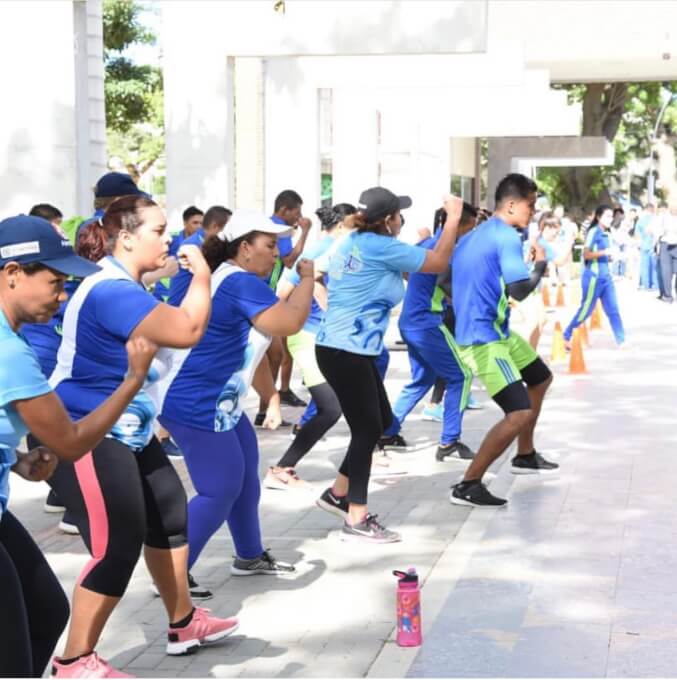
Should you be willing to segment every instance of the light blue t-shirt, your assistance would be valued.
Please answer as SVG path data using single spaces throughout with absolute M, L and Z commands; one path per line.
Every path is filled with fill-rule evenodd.
M 652 214 L 643 214 L 636 223 L 636 231 L 639 235 L 640 239 L 640 250 L 645 251 L 652 251 L 654 246 L 654 239 L 652 234 L 650 233 L 649 228 L 654 217 Z
M 338 243 L 329 260 L 328 269 L 328 308 L 316 337 L 316 345 L 335 348 L 362 355 L 377 356 L 381 353 L 391 310 L 404 296 L 403 272 L 417 272 L 423 267 L 427 253 L 426 249 L 404 243 L 392 237 L 369 232 L 354 233 L 348 235 Z
M 228 262 L 222 264 L 212 275 L 212 311 L 207 329 L 199 343 L 189 350 L 175 351 L 170 371 L 160 384 L 159 389 L 162 416 L 180 424 L 206 431 L 219 432 L 231 430 L 237 425 L 242 414 L 243 402 L 258 364 L 271 340 L 253 328 L 252 319 L 278 302 L 278 298 L 261 278 Z
M 29 431 L 15 409 L 13 402 L 40 396 L 52 391 L 40 368 L 37 357 L 25 340 L 12 330 L 2 310 L 0 310 L 0 517 L 7 507 L 9 496 L 9 477 L 11 468 L 16 461 L 16 449 L 22 437 Z
M 307 259 L 314 262 L 325 254 L 331 248 L 335 241 L 329 236 L 325 235 L 324 237 L 305 248 L 299 259 Z M 318 332 L 324 312 L 313 296 L 310 312 L 305 324 L 303 330 L 315 335 Z M 286 270 L 285 279 L 295 286 L 298 286 L 300 282 L 300 277 L 295 267 L 294 268 Z M 327 284 L 327 274 L 323 276 L 325 285 Z
M 114 392 L 123 380 L 128 368 L 128 359 L 125 345 L 136 326 L 161 303 L 145 290 L 141 284 L 133 280 L 120 263 L 111 256 L 100 261 L 101 271 L 84 279 L 68 304 L 64 317 L 62 341 L 58 351 L 56 368 L 50 379 L 50 383 L 62 400 L 70 416 L 76 421 L 90 413 Z M 143 449 L 152 437 L 156 409 L 146 389 L 159 379 L 168 367 L 164 366 L 164 355 L 161 349 L 152 363 L 144 387 L 137 394 L 107 436 L 117 439 L 136 451 Z
M 505 286 L 518 281 L 529 279 L 529 272 L 523 258 L 522 240 L 515 229 L 497 217 L 492 217 L 461 239 L 457 245 L 452 260 L 452 273 L 453 305 L 456 318 L 456 340 L 461 346 L 485 344 L 507 338 L 509 333 L 509 309 Z

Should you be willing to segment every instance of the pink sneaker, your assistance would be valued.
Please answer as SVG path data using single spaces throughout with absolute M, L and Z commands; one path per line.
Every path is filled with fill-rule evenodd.
M 210 609 L 196 607 L 191 622 L 185 627 L 176 629 L 171 627 L 168 631 L 168 640 L 166 651 L 168 655 L 179 655 L 193 653 L 200 646 L 207 643 L 215 642 L 231 634 L 239 628 L 239 621 L 233 617 L 225 619 L 210 616 Z
M 123 673 L 113 668 L 104 660 L 99 657 L 95 651 L 90 654 L 82 657 L 70 664 L 62 664 L 57 656 L 53 658 L 52 663 L 51 677 L 62 678 L 132 678 L 136 676 Z

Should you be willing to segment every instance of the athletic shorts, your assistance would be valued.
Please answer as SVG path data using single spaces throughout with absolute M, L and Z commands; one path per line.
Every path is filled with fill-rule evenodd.
M 291 355 L 301 372 L 304 385 L 309 389 L 326 382 L 318 366 L 315 351 L 315 335 L 305 330 L 302 330 L 294 335 L 287 338 L 287 346 Z
M 536 361 L 543 363 L 536 351 L 521 337 L 514 332 L 510 332 L 508 338 L 481 345 L 460 346 L 460 352 L 461 358 L 485 387 L 491 398 L 512 383 L 524 381 L 521 371 Z

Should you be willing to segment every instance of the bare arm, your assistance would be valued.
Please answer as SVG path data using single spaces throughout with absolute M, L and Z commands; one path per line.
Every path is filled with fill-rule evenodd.
M 419 270 L 424 273 L 443 273 L 448 266 L 450 258 L 453 251 L 457 236 L 457 229 L 462 211 L 463 203 L 460 198 L 447 195 L 444 202 L 444 207 L 447 213 L 447 218 L 442 233 L 433 250 L 427 251 L 423 267 Z
M 585 260 L 594 260 L 598 259 L 602 257 L 610 257 L 610 252 L 607 250 L 593 251 L 585 247 L 583 251 L 583 256 Z
M 166 277 L 173 277 L 178 272 L 179 268 L 178 262 L 176 258 L 172 256 L 169 256 L 164 266 L 151 272 L 146 273 L 142 277 L 142 282 L 144 286 L 149 287 L 153 285 L 158 281 Z
M 300 260 L 297 266 L 301 279 L 300 283 L 291 291 L 286 300 L 279 300 L 276 304 L 261 312 L 252 321 L 255 328 L 269 335 L 285 337 L 297 333 L 303 326 L 308 316 L 312 300 L 314 283 L 313 263 L 308 260 Z
M 39 397 L 14 402 L 16 410 L 33 435 L 60 458 L 69 461 L 74 461 L 93 449 L 105 436 L 123 413 L 142 385 L 157 347 L 143 338 L 137 338 L 126 343 L 129 360 L 128 372 L 123 381 L 111 396 L 92 412 L 77 422 L 71 420 L 58 395 L 53 391 Z
M 313 297 L 322 310 L 326 310 L 328 305 L 327 290 L 322 281 L 316 278 L 314 284 Z M 287 280 L 283 280 L 278 286 L 276 293 L 280 300 L 287 300 L 295 288 L 293 284 Z
M 303 251 L 308 235 L 310 229 L 312 225 L 311 221 L 307 218 L 302 217 L 299 221 L 299 226 L 301 230 L 301 234 L 297 242 L 293 247 L 291 252 L 286 256 L 281 258 L 284 266 L 290 269 L 295 265 L 297 260 Z
M 193 347 L 202 337 L 208 324 L 211 308 L 211 274 L 209 268 L 200 251 L 196 246 L 182 246 L 179 251 L 179 258 L 184 266 L 193 274 L 189 288 L 180 306 L 176 307 L 166 304 L 159 304 L 140 322 L 132 334 L 132 337 L 145 337 L 160 346 L 179 348 Z

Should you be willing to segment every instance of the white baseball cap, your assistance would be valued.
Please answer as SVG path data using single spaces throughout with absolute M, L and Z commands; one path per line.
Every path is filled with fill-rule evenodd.
M 289 231 L 290 227 L 286 224 L 277 224 L 266 215 L 258 211 L 243 209 L 236 209 L 230 218 L 218 235 L 221 240 L 232 242 L 254 231 L 258 231 L 271 234 L 281 234 Z

